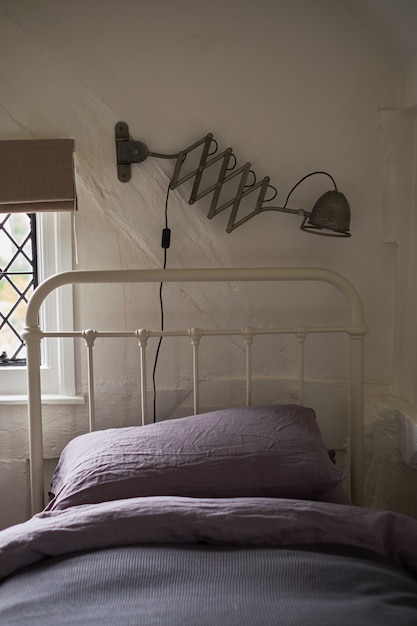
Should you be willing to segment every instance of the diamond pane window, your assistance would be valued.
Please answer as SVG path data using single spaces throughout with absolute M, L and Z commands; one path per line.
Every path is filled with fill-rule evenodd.
M 34 214 L 16 213 L 12 214 L 0 214 L 0 366 L 14 366 L 26 364 L 26 347 L 21 336 L 24 326 L 24 320 L 27 303 L 38 281 L 36 255 L 36 222 Z

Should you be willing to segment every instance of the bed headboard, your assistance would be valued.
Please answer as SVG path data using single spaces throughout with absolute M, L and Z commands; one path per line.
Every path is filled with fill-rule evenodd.
M 27 345 L 28 403 L 31 502 L 33 515 L 44 507 L 42 408 L 40 366 L 40 343 L 44 337 L 82 337 L 87 345 L 88 375 L 88 398 L 90 430 L 95 426 L 93 356 L 94 341 L 97 336 L 118 337 L 134 336 L 137 340 L 140 352 L 141 408 L 143 425 L 147 422 L 146 389 L 146 357 L 147 341 L 150 336 L 189 336 L 193 353 L 193 377 L 194 413 L 199 413 L 199 367 L 198 350 L 201 337 L 212 335 L 241 335 L 245 343 L 246 357 L 246 404 L 250 405 L 252 401 L 251 347 L 253 338 L 259 334 L 295 334 L 299 341 L 299 375 L 300 403 L 303 404 L 304 372 L 304 338 L 311 333 L 346 333 L 350 340 L 350 409 L 349 436 L 351 483 L 351 496 L 354 503 L 363 504 L 363 419 L 364 341 L 367 331 L 361 299 L 353 285 L 340 274 L 321 268 L 223 268 L 215 269 L 113 270 L 70 271 L 54 275 L 39 285 L 34 292 L 27 306 L 24 339 Z M 188 328 L 166 331 L 135 329 L 130 331 L 66 330 L 52 332 L 39 327 L 39 310 L 46 297 L 57 288 L 70 284 L 155 283 L 250 282 L 248 281 L 273 283 L 285 281 L 317 281 L 329 284 L 344 295 L 349 314 L 349 321 L 346 325 L 307 326 L 260 328 L 255 327 L 219 329 Z

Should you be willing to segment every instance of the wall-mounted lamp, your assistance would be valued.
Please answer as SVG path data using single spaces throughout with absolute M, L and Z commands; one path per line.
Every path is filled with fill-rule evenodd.
M 173 176 L 170 185 L 171 190 L 194 177 L 194 182 L 189 201 L 190 205 L 204 196 L 214 193 L 207 217 L 210 219 L 224 210 L 230 208 L 230 214 L 226 231 L 229 233 L 261 212 L 276 211 L 295 214 L 303 218 L 301 230 L 315 234 L 337 237 L 350 237 L 350 209 L 347 199 L 338 189 L 332 176 L 325 171 L 316 171 L 306 175 L 291 189 L 283 206 L 270 205 L 278 192 L 270 183 L 270 177 L 265 177 L 258 182 L 249 162 L 237 168 L 237 160 L 230 147 L 219 154 L 217 142 L 211 133 L 184 150 L 175 154 L 162 154 L 149 151 L 145 143 L 130 138 L 128 125 L 124 122 L 118 122 L 115 127 L 116 148 L 118 177 L 121 182 L 128 182 L 131 177 L 131 164 L 141 162 L 150 157 L 176 160 Z M 328 191 L 319 198 L 311 210 L 288 208 L 288 202 L 292 193 L 306 178 L 320 174 L 325 175 L 331 179 L 334 189 Z M 201 146 L 202 150 L 199 164 L 194 170 L 180 177 L 181 168 L 188 154 Z M 217 181 L 205 189 L 200 190 L 203 173 L 217 162 L 220 166 Z M 254 209 L 238 219 L 238 213 L 241 201 L 255 190 L 259 190 Z M 220 195 L 224 186 L 239 175 L 240 179 L 231 199 L 219 205 Z M 267 193 L 272 190 L 272 197 L 266 198 Z

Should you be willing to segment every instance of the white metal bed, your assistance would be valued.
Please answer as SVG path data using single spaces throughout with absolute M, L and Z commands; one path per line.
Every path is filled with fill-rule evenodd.
M 299 376 L 300 404 L 303 404 L 304 374 L 304 340 L 309 333 L 346 333 L 349 337 L 351 346 L 350 385 L 350 420 L 349 427 L 350 449 L 351 495 L 353 503 L 363 504 L 363 411 L 364 341 L 367 331 L 361 299 L 353 285 L 341 275 L 329 270 L 318 268 L 274 268 L 194 269 L 79 271 L 66 272 L 52 276 L 37 287 L 31 298 L 27 308 L 24 338 L 27 345 L 28 385 L 28 408 L 30 451 L 30 475 L 32 514 L 39 512 L 44 507 L 42 410 L 40 364 L 40 344 L 42 339 L 48 337 L 82 337 L 87 348 L 89 426 L 92 431 L 95 427 L 94 377 L 94 342 L 97 337 L 132 337 L 137 340 L 140 354 L 141 415 L 143 424 L 147 423 L 146 391 L 147 387 L 146 372 L 147 341 L 150 337 L 189 336 L 193 354 L 193 379 L 194 413 L 199 413 L 199 344 L 202 336 L 241 335 L 245 344 L 246 358 L 246 405 L 252 405 L 252 379 L 251 352 L 252 340 L 257 335 L 292 334 L 297 336 L 299 349 Z M 68 330 L 53 332 L 40 328 L 38 321 L 40 308 L 46 297 L 57 288 L 71 284 L 150 283 L 248 282 L 317 281 L 329 284 L 344 295 L 349 312 L 349 321 L 346 325 L 307 326 L 259 328 L 254 327 L 221 329 L 185 328 L 167 331 L 136 329 L 130 331 Z

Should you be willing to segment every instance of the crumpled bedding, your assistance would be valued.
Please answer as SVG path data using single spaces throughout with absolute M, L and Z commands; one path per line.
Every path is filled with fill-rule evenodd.
M 60 511 L 45 511 L 36 515 L 28 521 L 0 532 L 0 580 L 25 567 L 48 557 L 57 557 L 81 551 L 120 546 L 163 543 L 182 544 L 204 543 L 222 545 L 280 546 L 337 544 L 370 550 L 399 564 L 417 575 L 417 521 L 401 514 L 352 506 L 300 500 L 271 498 L 193 498 L 170 496 L 151 496 L 78 506 Z

